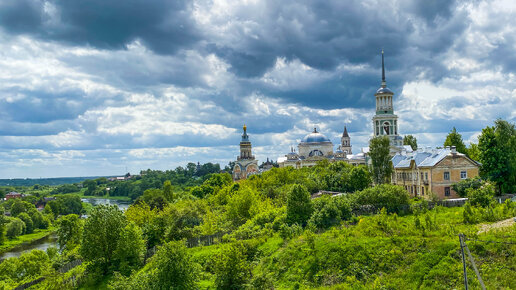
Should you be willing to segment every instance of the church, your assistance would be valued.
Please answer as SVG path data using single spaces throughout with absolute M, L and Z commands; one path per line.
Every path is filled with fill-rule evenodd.
M 289 153 L 282 158 L 278 160 L 280 168 L 290 166 L 295 168 L 310 167 L 315 165 L 318 161 L 326 159 L 331 162 L 338 161 L 344 161 L 354 165 L 364 165 L 368 164 L 368 158 L 369 147 L 362 148 L 360 153 L 353 155 L 352 150 L 351 139 L 345 125 L 338 149 L 333 152 L 334 146 L 330 139 L 316 129 L 304 137 L 298 145 L 298 150 L 291 148 Z M 398 128 L 398 117 L 394 114 L 393 99 L 394 94 L 386 85 L 385 75 L 384 54 L 382 49 L 382 79 L 380 88 L 375 92 L 376 104 L 376 112 L 372 119 L 374 131 L 372 137 L 388 136 L 390 140 L 392 155 L 407 149 L 403 145 L 403 138 L 399 135 Z
M 290 152 L 283 157 L 278 158 L 279 167 L 289 167 L 299 168 L 315 166 L 317 162 L 325 159 L 331 162 L 340 161 L 344 161 L 354 165 L 366 165 L 370 161 L 368 157 L 369 148 L 367 147 L 361 149 L 359 153 L 353 155 L 352 151 L 351 138 L 345 125 L 338 146 L 334 152 L 334 145 L 330 139 L 316 128 L 311 132 L 302 138 L 297 148 L 291 147 Z M 382 74 L 381 87 L 375 92 L 376 104 L 376 112 L 372 119 L 374 132 L 371 137 L 388 136 L 390 140 L 391 150 L 392 155 L 404 151 L 412 151 L 410 146 L 403 146 L 403 138 L 399 135 L 398 124 L 398 117 L 394 113 L 393 98 L 394 94 L 386 85 L 385 73 L 384 54 L 382 49 Z M 251 151 L 251 143 L 247 134 L 247 128 L 244 124 L 242 138 L 240 144 L 240 156 L 238 156 L 233 169 L 233 180 L 246 179 L 248 176 L 259 172 L 258 163 Z

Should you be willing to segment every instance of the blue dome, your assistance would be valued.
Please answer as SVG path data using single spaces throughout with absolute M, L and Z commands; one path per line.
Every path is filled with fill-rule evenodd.
M 326 136 L 318 132 L 312 132 L 304 137 L 301 142 L 302 143 L 314 143 L 327 142 L 331 142 Z
M 376 92 L 376 94 L 394 94 L 389 88 L 385 87 L 380 87 Z

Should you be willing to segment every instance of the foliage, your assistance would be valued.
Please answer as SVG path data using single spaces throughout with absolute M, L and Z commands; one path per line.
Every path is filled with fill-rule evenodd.
M 103 269 L 104 273 L 107 273 L 109 267 L 112 265 L 115 251 L 117 248 L 120 235 L 127 222 L 122 212 L 116 206 L 98 205 L 92 211 L 90 216 L 85 222 L 83 231 L 80 251 L 85 260 L 93 262 L 97 264 Z
M 470 143 L 469 147 L 466 149 L 466 153 L 472 160 L 479 161 L 481 157 L 480 158 L 481 153 L 478 144 L 474 143 Z
M 80 244 L 82 233 L 82 222 L 77 215 L 73 214 L 69 214 L 71 215 L 61 216 L 56 223 L 57 227 L 57 231 L 58 243 L 61 251 L 65 249 L 69 250 L 73 249 Z
M 49 257 L 44 251 L 38 250 L 34 250 L 30 252 L 24 253 L 18 258 L 10 258 L 5 260 L 0 263 L 0 280 L 8 283 L 12 287 L 5 287 L 8 288 L 15 288 L 15 286 L 23 282 L 29 282 L 34 279 L 39 278 L 42 274 L 47 274 L 53 271 Z
M 493 198 L 495 194 L 494 189 L 494 188 L 491 184 L 487 183 L 486 183 L 481 186 L 482 187 L 477 188 L 473 188 L 473 187 L 466 189 L 466 193 L 468 198 L 468 201 L 474 206 L 480 206 L 484 207 L 488 206 L 492 203 L 494 202 Z
M 393 169 L 390 154 L 390 141 L 389 137 L 385 136 L 371 138 L 369 146 L 370 148 L 369 154 L 372 164 L 372 174 L 374 182 L 377 184 L 389 183 Z
M 483 129 L 481 135 L 478 137 L 479 143 L 480 156 L 479 161 L 482 165 L 480 173 L 484 177 L 497 184 L 499 194 L 506 192 L 513 192 L 516 188 L 516 130 L 514 125 L 504 120 L 497 119 L 494 127 L 487 127 Z
M 120 235 L 113 259 L 117 269 L 124 275 L 129 275 L 132 270 L 137 270 L 143 264 L 143 260 L 146 249 L 145 242 L 143 238 L 142 230 L 134 223 L 129 223 L 121 230 Z
M 407 135 L 403 137 L 403 145 L 410 145 L 412 149 L 413 150 L 417 150 L 418 146 L 417 143 L 417 139 L 412 135 Z
M 467 152 L 466 147 L 463 141 L 461 134 L 458 133 L 455 127 L 453 127 L 449 134 L 448 134 L 444 143 L 443 146 L 447 147 L 448 146 L 455 146 L 458 152 L 466 154 Z
M 337 201 L 342 199 L 333 198 L 329 196 L 322 196 L 322 197 L 315 199 L 313 203 L 313 212 L 308 222 L 309 225 L 316 228 L 325 229 L 335 225 L 339 224 L 341 220 L 346 219 L 350 217 L 351 210 L 349 206 L 346 210 L 343 205 L 339 208 Z M 342 210 L 350 214 L 347 216 L 341 216 Z
M 292 187 L 288 194 L 287 205 L 287 215 L 286 220 L 289 225 L 297 224 L 305 226 L 312 213 L 312 205 L 310 195 L 305 187 L 297 184 L 292 186 Z
M 245 251 L 245 247 L 240 243 L 232 243 L 234 244 L 227 245 L 219 254 L 214 257 L 215 284 L 217 289 L 245 289 L 250 277 L 250 268 Z
M 409 196 L 406 190 L 404 190 L 401 186 L 386 184 L 384 184 L 369 188 L 351 195 L 351 199 L 358 205 L 374 206 L 377 209 L 385 208 L 389 213 L 399 213 L 408 210 L 409 200 Z
M 115 275 L 115 280 L 110 283 L 111 288 L 116 289 L 193 289 L 197 288 L 198 274 L 198 268 L 193 262 L 191 257 L 186 248 L 182 242 L 170 242 L 159 247 L 157 252 L 151 259 L 147 266 L 141 270 L 132 274 L 131 277 L 126 278 L 120 275 Z
M 75 184 L 64 184 L 60 186 L 51 191 L 51 194 L 63 194 L 79 192 L 80 190 L 80 188 Z
M 18 236 L 22 234 L 25 230 L 25 224 L 21 219 L 17 218 L 12 218 L 8 224 L 7 223 L 6 231 L 6 235 L 9 239 L 13 239 Z
M 34 230 L 34 224 L 32 220 L 28 214 L 24 212 L 19 214 L 18 213 L 18 218 L 22 220 L 23 221 L 25 225 L 24 234 L 29 234 L 33 232 Z
M 457 183 L 452 184 L 452 189 L 461 197 L 466 197 L 467 193 L 467 189 L 472 188 L 472 189 L 476 189 L 480 188 L 483 184 L 483 182 L 480 177 L 477 177 L 473 178 L 468 178 Z

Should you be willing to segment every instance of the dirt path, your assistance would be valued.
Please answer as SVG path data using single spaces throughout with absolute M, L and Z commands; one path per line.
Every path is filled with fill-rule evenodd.
M 480 225 L 480 229 L 477 234 L 480 234 L 491 230 L 494 229 L 512 226 L 513 225 L 516 223 L 514 217 L 508 219 L 500 221 L 490 224 L 484 224 Z

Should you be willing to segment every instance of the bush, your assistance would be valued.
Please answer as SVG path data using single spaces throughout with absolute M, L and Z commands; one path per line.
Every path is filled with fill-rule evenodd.
M 25 229 L 25 224 L 21 219 L 17 218 L 12 218 L 9 224 L 7 224 L 6 236 L 10 239 L 13 239 L 23 233 Z
M 326 195 L 321 197 L 314 200 L 313 205 L 313 212 L 308 222 L 309 225 L 321 229 L 325 229 L 337 224 L 339 224 L 341 220 L 340 211 L 334 198 Z
M 370 188 L 368 188 L 362 191 L 354 193 L 351 197 L 354 202 L 358 205 L 369 205 L 373 206 L 378 209 L 385 208 L 387 212 L 392 213 L 396 212 L 399 213 L 409 209 L 409 196 L 406 190 L 405 190 L 400 186 L 387 184 L 383 184 Z
M 493 199 L 495 192 L 493 185 L 489 183 L 485 183 L 483 186 L 477 189 L 473 188 L 468 188 L 466 191 L 469 202 L 474 206 L 479 206 L 486 207 L 490 205 L 494 200 Z
M 30 216 L 26 213 L 20 213 L 18 216 L 18 218 L 22 220 L 25 224 L 25 227 L 24 234 L 29 234 L 33 232 L 34 228 L 34 224 Z
M 466 197 L 467 195 L 467 190 L 471 188 L 476 189 L 480 188 L 483 184 L 483 183 L 480 177 L 477 177 L 473 178 L 468 178 L 452 185 L 452 189 L 461 197 Z
M 302 185 L 294 184 L 288 194 L 287 205 L 287 223 L 291 225 L 296 223 L 300 225 L 305 226 L 312 213 L 312 204 L 310 195 L 306 188 Z
M 215 280 L 216 287 L 219 289 L 244 289 L 250 277 L 250 266 L 247 261 L 247 257 L 245 253 L 245 247 L 240 243 L 225 246 L 220 253 L 215 258 L 215 265 L 214 269 L 216 277 Z

